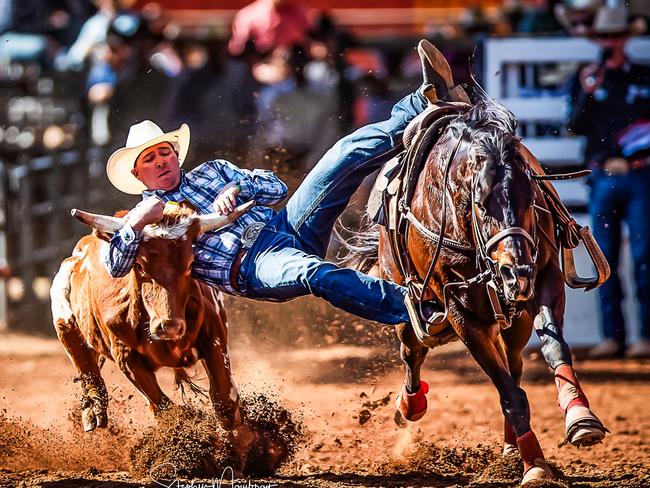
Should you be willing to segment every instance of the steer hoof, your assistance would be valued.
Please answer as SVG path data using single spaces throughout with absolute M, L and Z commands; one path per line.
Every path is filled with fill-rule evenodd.
M 575 406 L 568 410 L 565 417 L 566 435 L 566 440 L 571 444 L 577 447 L 582 447 L 594 445 L 602 441 L 608 431 L 600 420 L 589 408 L 582 406 Z
M 420 388 L 414 393 L 408 393 L 406 385 L 403 385 L 402 389 L 396 398 L 396 406 L 405 419 L 411 421 L 416 421 L 422 418 L 426 412 L 427 408 L 427 400 L 425 395 L 429 390 L 428 384 L 424 381 L 420 381 Z
M 82 425 L 85 432 L 89 432 L 97 428 L 103 428 L 107 427 L 108 423 L 107 406 L 108 408 L 108 396 L 105 385 L 102 379 L 88 375 L 81 377 L 83 392 L 81 400 L 82 418 Z
M 89 432 L 94 430 L 97 428 L 106 428 L 108 421 L 106 413 L 101 413 L 95 412 L 93 406 L 83 409 L 82 414 L 82 425 L 85 432 Z

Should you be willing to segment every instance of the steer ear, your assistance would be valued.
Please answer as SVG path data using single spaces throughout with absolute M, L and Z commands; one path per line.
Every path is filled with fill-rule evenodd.
M 71 215 L 90 227 L 101 232 L 114 233 L 125 225 L 125 218 L 122 218 L 91 213 L 76 209 L 71 210 Z
M 237 207 L 228 215 L 224 215 L 213 213 L 200 216 L 199 221 L 201 226 L 200 231 L 202 232 L 206 232 L 224 227 L 228 225 L 236 220 L 256 205 L 256 201 L 252 200 Z

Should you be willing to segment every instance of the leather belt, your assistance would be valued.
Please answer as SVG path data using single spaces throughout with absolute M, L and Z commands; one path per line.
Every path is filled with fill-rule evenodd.
M 241 294 L 241 290 L 239 286 L 238 281 L 239 273 L 243 259 L 247 252 L 246 248 L 242 247 L 236 256 L 231 266 L 229 279 L 231 287 L 237 292 Z
M 236 292 L 241 293 L 241 292 L 238 282 L 239 273 L 242 262 L 248 250 L 251 249 L 266 224 L 263 222 L 253 222 L 244 229 L 241 237 L 242 247 L 235 257 L 231 266 L 229 279 L 231 286 Z

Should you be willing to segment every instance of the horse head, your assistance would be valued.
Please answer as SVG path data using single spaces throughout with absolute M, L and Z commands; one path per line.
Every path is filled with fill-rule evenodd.
M 515 131 L 516 120 L 513 114 L 495 101 L 484 98 L 449 127 L 451 133 L 459 133 L 466 150 L 458 151 L 458 157 L 466 159 L 459 166 L 469 196 L 468 203 L 472 235 L 479 256 L 500 282 L 505 298 L 510 302 L 527 300 L 532 296 L 536 271 L 537 248 L 536 241 L 536 219 L 533 205 L 535 192 L 534 185 L 528 166 L 520 154 L 520 143 Z

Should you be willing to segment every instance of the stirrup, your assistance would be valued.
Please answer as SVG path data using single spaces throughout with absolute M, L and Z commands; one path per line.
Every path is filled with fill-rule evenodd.
M 432 348 L 443 344 L 447 337 L 438 337 L 437 335 L 445 330 L 449 325 L 444 318 L 444 313 L 440 312 L 435 312 L 424 322 L 417 307 L 408 293 L 404 301 L 410 320 L 410 324 L 419 342 L 427 347 Z

